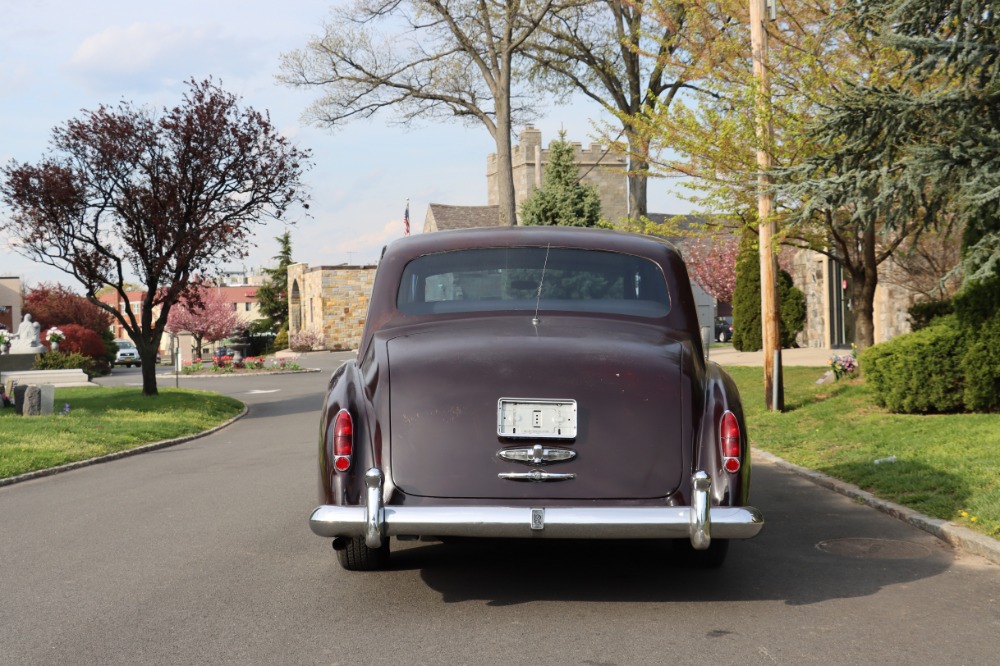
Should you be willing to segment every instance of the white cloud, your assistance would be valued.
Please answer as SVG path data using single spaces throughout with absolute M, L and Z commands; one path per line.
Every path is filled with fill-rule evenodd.
M 372 248 L 380 248 L 388 242 L 403 235 L 403 224 L 402 219 L 395 219 L 386 223 L 381 229 L 343 240 L 333 245 L 333 251 L 338 252 L 360 252 L 371 255 Z M 413 221 L 411 217 L 411 226 Z
M 119 91 L 156 90 L 165 84 L 172 85 L 192 78 L 239 76 L 255 70 L 259 63 L 253 54 L 250 40 L 225 36 L 217 25 L 195 27 L 184 25 L 139 22 L 126 26 L 111 26 L 84 39 L 75 50 L 65 68 L 69 75 L 80 80 L 89 88 L 99 91 Z

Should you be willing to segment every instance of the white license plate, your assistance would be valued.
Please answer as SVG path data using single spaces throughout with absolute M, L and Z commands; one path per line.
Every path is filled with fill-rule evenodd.
M 575 439 L 577 432 L 577 404 L 575 400 L 519 399 L 503 398 L 498 401 L 498 423 L 497 432 L 500 437 L 519 438 Z

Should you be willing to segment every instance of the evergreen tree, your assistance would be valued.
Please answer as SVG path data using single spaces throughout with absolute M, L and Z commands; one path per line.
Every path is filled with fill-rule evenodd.
M 600 197 L 595 187 L 581 183 L 572 145 L 565 140 L 565 131 L 560 131 L 559 139 L 550 143 L 549 160 L 544 172 L 542 188 L 535 190 L 521 206 L 522 225 L 555 225 L 593 227 L 600 222 Z
M 739 351 L 755 351 L 762 348 L 759 253 L 757 249 L 756 236 L 747 230 L 744 230 L 736 262 L 736 283 L 733 293 L 733 328 L 732 345 Z
M 899 228 L 916 219 L 927 227 L 947 222 L 964 224 L 967 245 L 966 270 L 974 281 L 996 274 L 1000 268 L 1000 220 L 997 215 L 1000 181 L 1000 60 L 996 56 L 996 44 L 1000 42 L 1000 20 L 996 0 L 874 0 L 854 5 L 855 22 L 881 34 L 883 39 L 909 57 L 895 67 L 906 75 L 906 86 L 862 85 L 849 87 L 833 96 L 829 110 L 823 114 L 815 131 L 825 150 L 788 173 L 793 183 L 786 191 L 811 203 L 802 209 L 799 218 L 821 215 L 842 215 L 867 229 L 878 216 L 888 228 Z
M 273 257 L 278 263 L 277 268 L 266 268 L 262 270 L 268 278 L 257 290 L 259 309 L 265 319 L 262 328 L 276 332 L 287 324 L 288 316 L 288 292 L 287 269 L 293 263 L 290 232 L 286 230 L 282 235 L 276 238 L 279 244 L 278 254 Z
M 745 230 L 736 262 L 736 286 L 733 293 L 733 346 L 740 351 L 759 351 L 762 347 L 760 262 L 756 235 Z M 791 276 L 786 270 L 780 270 L 778 274 L 778 290 L 780 317 L 781 344 L 785 349 L 794 345 L 797 334 L 803 330 L 805 322 L 805 298 L 803 292 L 794 286 Z

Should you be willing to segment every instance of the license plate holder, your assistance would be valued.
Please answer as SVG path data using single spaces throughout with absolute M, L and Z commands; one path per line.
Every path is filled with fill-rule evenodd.
M 498 402 L 498 418 L 497 435 L 506 438 L 555 439 L 575 439 L 577 434 L 577 404 L 575 400 L 567 399 L 529 399 L 501 398 Z

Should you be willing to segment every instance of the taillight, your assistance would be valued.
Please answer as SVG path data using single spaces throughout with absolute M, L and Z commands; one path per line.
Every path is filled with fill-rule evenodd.
M 339 472 L 345 472 L 349 470 L 352 464 L 353 442 L 353 421 L 347 409 L 342 409 L 335 418 L 333 447 L 334 459 L 334 468 Z
M 720 425 L 720 444 L 724 469 L 731 474 L 739 471 L 741 450 L 739 425 L 736 416 L 730 411 L 726 411 L 723 415 Z

